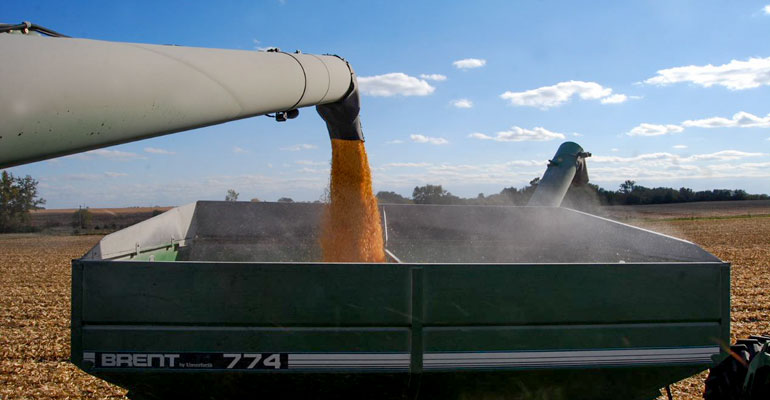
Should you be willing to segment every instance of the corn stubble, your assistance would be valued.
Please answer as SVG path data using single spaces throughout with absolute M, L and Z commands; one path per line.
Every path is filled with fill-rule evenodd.
M 94 236 L 0 235 L 0 398 L 4 400 L 19 399 L 123 399 L 126 391 L 87 374 L 69 363 L 70 349 L 70 303 L 71 259 L 80 257 L 102 237 Z
M 364 142 L 358 141 L 332 139 L 332 161 L 330 187 L 330 201 L 327 207 L 322 221 L 321 238 L 322 257 L 324 262 L 385 262 L 383 237 L 376 197 L 372 194 L 372 186 L 370 170 Z

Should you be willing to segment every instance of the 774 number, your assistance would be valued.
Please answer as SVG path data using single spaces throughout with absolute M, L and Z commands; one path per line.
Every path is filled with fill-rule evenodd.
M 232 369 L 241 363 L 248 363 L 245 369 L 281 369 L 281 363 L 280 354 L 274 353 L 231 353 L 227 354 L 223 354 L 224 357 L 232 360 L 227 367 L 227 369 Z

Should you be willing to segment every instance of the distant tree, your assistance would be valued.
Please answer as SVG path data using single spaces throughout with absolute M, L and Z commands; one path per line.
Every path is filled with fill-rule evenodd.
M 163 213 L 163 211 L 156 209 L 155 208 L 152 212 L 151 216 L 153 217 L 159 215 Z
M 250 202 L 260 202 L 262 201 L 258 198 L 254 197 L 255 198 L 250 199 Z
M 514 187 L 509 187 L 502 189 L 499 195 L 504 203 L 514 204 L 515 205 L 519 205 L 523 204 L 521 199 L 523 194 L 518 188 Z
M 15 177 L 10 173 L 3 171 L 0 177 L 0 232 L 8 232 L 20 229 L 29 222 L 29 213 L 31 210 L 38 209 L 40 205 L 45 204 L 45 200 L 38 197 L 38 193 L 37 188 L 38 182 L 28 175 L 24 177 Z
M 694 192 L 691 188 L 681 187 L 678 192 L 680 201 L 686 202 L 691 201 L 694 197 Z
M 631 180 L 626 180 L 624 183 L 620 184 L 620 191 L 625 194 L 631 193 L 634 189 L 636 185 L 636 182 Z
M 735 200 L 745 200 L 749 198 L 749 194 L 744 190 L 740 189 L 733 190 L 733 194 L 732 199 Z
M 229 189 L 227 192 L 225 199 L 225 201 L 227 201 L 234 202 L 238 200 L 239 193 L 232 189 Z
M 92 214 L 86 206 L 85 208 L 81 208 L 74 212 L 72 216 L 72 220 L 71 224 L 73 228 L 78 229 L 87 229 L 91 223 L 92 219 Z
M 411 204 L 412 200 L 409 199 L 394 192 L 390 191 L 389 192 L 383 191 L 379 191 L 376 195 L 378 202 L 382 204 Z
M 461 203 L 461 199 L 458 197 L 443 189 L 441 185 L 427 185 L 419 187 L 415 187 L 413 191 L 412 199 L 415 204 L 455 204 Z
M 294 203 L 294 200 L 288 197 L 282 197 L 278 199 L 277 202 L 282 203 Z

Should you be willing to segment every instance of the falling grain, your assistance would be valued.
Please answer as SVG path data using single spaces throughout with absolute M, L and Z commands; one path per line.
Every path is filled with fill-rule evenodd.
M 376 198 L 373 194 L 370 170 L 363 141 L 356 141 L 332 139 L 332 161 L 330 191 L 330 200 L 323 219 L 321 241 L 323 261 L 328 262 L 384 262 L 385 258 L 382 231 Z

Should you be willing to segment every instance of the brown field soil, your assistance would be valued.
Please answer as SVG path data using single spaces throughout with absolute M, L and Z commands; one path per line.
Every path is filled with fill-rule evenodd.
M 128 207 L 126 208 L 88 208 L 88 211 L 91 215 L 91 222 L 86 231 L 93 233 L 99 233 L 99 231 L 106 231 L 106 233 L 124 228 L 147 219 L 158 213 L 165 212 L 172 207 Z M 73 214 L 79 209 L 45 209 L 31 211 L 30 220 L 32 227 L 51 233 L 55 233 L 64 234 L 72 232 Z
M 0 399 L 95 399 L 122 398 L 125 391 L 86 374 L 68 362 L 70 351 L 70 260 L 81 256 L 101 238 L 100 236 L 54 236 L 10 234 L 0 236 Z
M 648 205 L 626 206 L 608 206 L 600 207 L 598 212 L 604 215 L 617 220 L 652 219 L 691 218 L 714 218 L 736 216 L 747 216 L 770 215 L 770 200 L 749 200 L 745 201 L 722 201 Z
M 81 398 L 118 399 L 124 397 L 124 390 L 87 375 L 68 363 L 69 353 L 70 279 L 70 260 L 82 255 L 99 240 L 101 236 L 57 236 L 30 234 L 26 235 L 0 235 L 0 399 L 74 399 Z M 693 211 L 674 207 L 674 211 L 656 205 L 654 213 L 646 213 L 648 207 L 639 212 L 634 208 L 617 211 L 616 217 L 626 222 L 693 241 L 720 258 L 732 263 L 732 341 L 758 333 L 770 333 L 770 239 L 770 216 L 757 216 L 767 212 L 751 212 L 752 218 L 746 212 L 711 204 L 700 207 L 696 204 L 692 210 L 709 209 L 696 218 Z M 703 373 L 673 385 L 672 390 L 675 399 L 700 399 L 705 377 Z M 641 214 L 643 219 L 630 219 Z
M 88 208 L 89 211 L 96 215 L 106 214 L 109 215 L 120 215 L 140 213 L 150 213 L 155 210 L 166 211 L 173 207 L 126 207 L 124 208 Z M 31 211 L 33 215 L 69 214 L 72 214 L 79 209 L 44 209 Z

